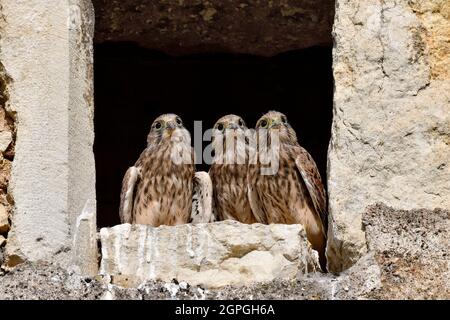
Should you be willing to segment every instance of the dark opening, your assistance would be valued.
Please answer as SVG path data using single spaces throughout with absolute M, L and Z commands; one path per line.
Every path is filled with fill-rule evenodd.
M 208 54 L 174 57 L 138 47 L 130 43 L 103 43 L 95 46 L 95 142 L 94 149 L 96 160 L 98 215 L 98 227 L 112 226 L 119 223 L 118 208 L 122 177 L 128 167 L 133 165 L 146 145 L 146 138 L 152 122 L 159 114 L 172 112 L 179 115 L 193 136 L 193 120 L 203 120 L 203 130 L 210 128 L 220 116 L 232 113 L 242 116 L 249 127 L 253 127 L 260 116 L 268 110 L 277 110 L 286 114 L 291 124 L 296 130 L 300 144 L 310 152 L 319 167 L 323 180 L 326 180 L 327 150 L 331 132 L 333 87 L 331 47 L 318 47 L 288 52 L 269 58 L 245 55 L 223 54 Z M 209 166 L 199 165 L 197 170 L 207 170 Z

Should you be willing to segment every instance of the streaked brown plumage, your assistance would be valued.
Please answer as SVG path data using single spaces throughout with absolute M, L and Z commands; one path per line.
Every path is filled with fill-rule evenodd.
M 256 223 L 248 199 L 247 179 L 248 159 L 248 145 L 245 138 L 245 130 L 247 130 L 243 119 L 235 115 L 228 115 L 219 119 L 214 126 L 213 141 L 213 146 L 215 153 L 214 160 L 209 172 L 213 185 L 213 191 L 214 207 L 218 220 L 223 220 L 230 219 L 239 221 L 243 223 Z
M 128 169 L 122 183 L 121 201 L 119 213 L 122 223 L 131 223 L 151 225 L 156 227 L 162 225 L 174 225 L 187 223 L 191 214 L 192 204 L 193 182 L 195 174 L 195 168 L 190 136 L 189 132 L 184 128 L 181 120 L 177 115 L 171 114 L 160 115 L 153 123 L 147 141 L 147 147 L 142 153 L 134 166 Z
M 308 239 L 314 249 L 318 251 L 322 269 L 326 270 L 326 259 L 325 254 L 327 226 L 327 207 L 326 196 L 319 172 L 314 161 L 308 152 L 298 144 L 295 132 L 288 123 L 285 115 L 279 112 L 270 111 L 258 120 L 256 127 L 257 132 L 265 129 L 269 133 L 279 133 L 279 164 L 278 171 L 272 175 L 261 175 L 261 161 L 249 165 L 248 176 L 250 204 L 258 222 L 267 223 L 302 224 L 305 229 Z

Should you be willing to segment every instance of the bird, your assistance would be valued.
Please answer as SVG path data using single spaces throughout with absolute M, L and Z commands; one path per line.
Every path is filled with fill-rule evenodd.
M 214 152 L 214 157 L 209 172 L 213 186 L 213 194 L 214 210 L 217 220 L 236 220 L 242 223 L 251 224 L 256 222 L 248 200 L 247 180 L 248 160 L 248 144 L 246 141 L 246 132 L 248 129 L 243 119 L 237 115 L 231 114 L 222 117 L 216 122 L 213 128 L 212 141 L 212 145 Z
M 255 129 L 257 134 L 258 148 L 257 156 L 251 159 L 247 175 L 249 203 L 258 222 L 268 224 L 276 223 L 283 224 L 301 224 L 304 228 L 311 247 L 318 252 L 321 269 L 326 272 L 326 247 L 328 222 L 327 202 L 326 193 L 316 164 L 311 156 L 298 142 L 296 133 L 283 113 L 275 111 L 269 111 L 258 120 Z M 264 136 L 263 132 L 267 132 L 267 151 L 273 146 L 277 153 L 278 169 L 270 174 L 262 174 L 263 164 L 260 160 L 261 154 L 259 147 Z
M 147 139 L 147 146 L 141 154 L 134 166 L 128 168 L 123 178 L 120 199 L 119 216 L 122 223 L 149 225 L 155 227 L 162 225 L 173 226 L 188 223 L 195 216 L 196 222 L 202 222 L 209 219 L 212 209 L 204 207 L 210 202 L 203 197 L 212 197 L 212 188 L 210 181 L 205 180 L 204 173 L 195 172 L 194 154 L 191 144 L 190 132 L 186 130 L 180 117 L 174 114 L 163 114 L 153 121 Z M 204 194 L 197 196 L 197 203 L 202 205 L 193 207 L 194 190 L 201 190 Z
M 204 223 L 211 223 L 217 220 L 215 213 L 213 210 L 213 201 L 212 197 L 213 193 L 213 187 L 211 179 L 208 172 L 201 171 L 195 173 L 194 182 L 193 199 L 191 215 L 189 222 L 193 224 Z

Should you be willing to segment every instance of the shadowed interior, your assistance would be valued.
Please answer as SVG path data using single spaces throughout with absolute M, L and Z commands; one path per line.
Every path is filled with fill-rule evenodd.
M 193 136 L 194 120 L 203 120 L 203 130 L 211 128 L 217 119 L 225 114 L 234 113 L 243 117 L 249 127 L 253 127 L 260 116 L 268 110 L 277 110 L 285 113 L 297 133 L 300 144 L 310 152 L 317 164 L 324 181 L 326 176 L 327 150 L 331 132 L 333 87 L 331 47 L 317 47 L 301 50 L 291 51 L 268 58 L 256 56 L 214 53 L 174 57 L 139 47 L 131 43 L 119 42 L 96 44 L 95 51 L 95 142 L 94 149 L 96 160 L 98 215 L 98 227 L 112 226 L 119 223 L 118 209 L 122 177 L 129 166 L 133 165 L 146 145 L 146 138 L 152 121 L 162 113 L 177 113 Z M 208 164 L 197 165 L 197 170 L 208 170 Z M 204 142 L 203 148 L 210 143 Z

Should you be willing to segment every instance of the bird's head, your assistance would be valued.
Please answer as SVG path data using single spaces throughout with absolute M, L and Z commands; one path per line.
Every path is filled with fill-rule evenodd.
M 178 140 L 179 138 L 186 137 L 186 135 L 190 136 L 189 132 L 184 128 L 183 123 L 180 117 L 175 114 L 163 114 L 154 120 L 153 124 L 151 126 L 150 132 L 147 139 L 148 145 L 158 144 L 162 141 Z
M 257 122 L 255 129 L 258 130 L 267 130 L 269 134 L 275 133 L 279 134 L 279 139 L 281 143 L 296 144 L 298 139 L 294 130 L 288 122 L 286 115 L 280 112 L 276 111 L 269 111 L 260 118 Z
M 216 123 L 215 122 L 214 129 L 215 133 L 220 133 L 224 134 L 228 129 L 230 132 L 243 131 L 247 129 L 246 125 L 243 119 L 240 117 L 236 115 L 232 114 L 221 117 Z
M 225 138 L 226 136 L 231 137 L 235 137 L 235 138 L 239 135 L 243 135 L 247 129 L 245 122 L 242 118 L 234 114 L 230 114 L 222 117 L 216 122 L 213 128 L 213 141 L 220 137 L 221 138 Z
M 248 128 L 242 118 L 238 116 L 233 114 L 229 114 L 220 118 L 215 124 L 213 128 L 212 139 L 213 148 L 215 152 L 220 152 L 222 149 L 225 153 L 230 152 L 234 154 L 237 153 L 244 153 L 245 149 L 245 145 L 247 140 L 245 135 Z M 231 145 L 227 145 L 227 141 L 231 142 Z

